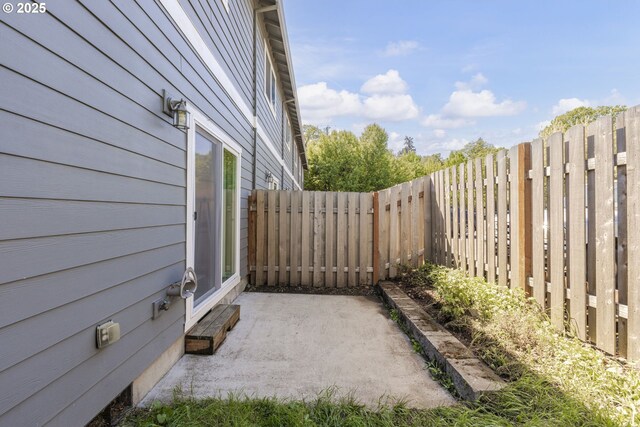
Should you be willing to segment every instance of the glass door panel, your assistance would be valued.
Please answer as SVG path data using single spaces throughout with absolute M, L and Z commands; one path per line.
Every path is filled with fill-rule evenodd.
M 237 157 L 229 151 L 224 149 L 223 194 L 223 268 L 222 281 L 225 281 L 236 273 L 236 243 L 237 199 Z
M 198 286 L 195 296 L 195 306 L 206 296 L 221 287 L 219 259 L 220 223 L 219 195 L 216 189 L 219 181 L 220 160 L 219 145 L 200 133 L 196 132 L 195 143 L 195 189 L 194 220 L 195 240 L 194 263 L 195 271 L 198 278 Z

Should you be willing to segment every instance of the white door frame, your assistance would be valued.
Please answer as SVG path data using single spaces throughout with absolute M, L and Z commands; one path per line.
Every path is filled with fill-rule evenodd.
M 235 249 L 235 273 L 223 283 L 220 288 L 194 307 L 194 295 L 186 299 L 185 314 L 185 332 L 189 330 L 235 286 L 240 280 L 240 213 L 241 197 L 240 185 L 242 150 L 241 146 L 207 117 L 188 103 L 187 107 L 190 114 L 190 121 L 187 133 L 187 182 L 186 233 L 186 267 L 194 267 L 195 251 L 195 233 L 193 216 L 195 200 L 195 146 L 196 130 L 199 129 L 221 143 L 223 148 L 229 151 L 237 157 L 236 177 L 236 217 L 235 238 L 236 242 Z M 221 265 L 223 253 L 222 248 L 222 239 L 220 239 L 219 253 Z M 224 151 L 220 161 L 224 162 Z

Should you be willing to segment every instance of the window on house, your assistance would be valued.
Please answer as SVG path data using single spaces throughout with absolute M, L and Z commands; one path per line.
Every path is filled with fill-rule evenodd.
M 276 97 L 277 90 L 276 87 L 276 83 L 275 72 L 267 51 L 267 46 L 265 42 L 265 94 L 275 115 Z

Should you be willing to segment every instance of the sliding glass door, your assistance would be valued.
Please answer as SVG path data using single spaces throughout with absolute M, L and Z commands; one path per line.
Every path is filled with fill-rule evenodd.
M 189 329 L 224 297 L 225 293 L 240 281 L 239 267 L 240 211 L 240 170 L 241 148 L 223 131 L 197 110 L 191 109 L 193 120 L 188 131 L 187 144 L 187 183 L 186 266 L 194 268 L 198 281 L 198 287 L 193 297 L 187 300 L 185 330 Z

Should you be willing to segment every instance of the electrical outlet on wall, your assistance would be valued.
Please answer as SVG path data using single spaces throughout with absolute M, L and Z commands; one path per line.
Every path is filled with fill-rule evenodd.
M 114 343 L 120 339 L 120 327 L 119 323 L 116 323 L 110 320 L 97 326 L 96 333 L 96 344 L 98 348 L 103 348 L 109 345 Z

